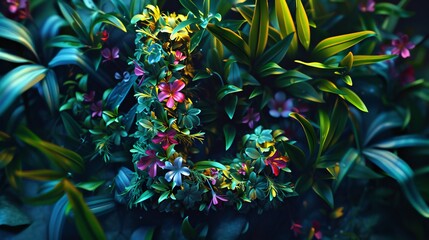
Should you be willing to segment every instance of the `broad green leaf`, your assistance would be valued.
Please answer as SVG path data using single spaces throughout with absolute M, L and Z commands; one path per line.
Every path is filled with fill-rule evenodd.
M 304 82 L 300 82 L 292 85 L 291 85 L 286 89 L 288 93 L 296 97 L 308 100 L 314 102 L 323 103 L 324 101 L 323 97 L 317 92 L 311 84 Z
M 99 181 L 95 181 L 85 182 L 81 182 L 75 185 L 78 189 L 79 188 L 89 191 L 93 191 L 97 189 L 99 187 L 105 183 L 105 181 L 103 180 Z
M 411 147 L 429 147 L 429 139 L 423 136 L 419 135 L 404 135 L 402 136 L 397 136 L 386 140 L 382 140 L 382 141 L 372 145 L 372 147 L 377 148 L 394 149 L 398 148 Z
M 257 150 L 254 148 L 249 147 L 245 149 L 245 152 L 247 156 L 254 160 L 254 159 L 258 159 L 261 155 L 258 150 Z
M 312 79 L 311 77 L 296 70 L 288 70 L 287 72 L 283 74 L 276 78 L 275 82 L 275 86 L 283 88 L 284 87 L 288 87 L 291 85 L 296 84 L 302 82 L 308 81 Z
M 371 149 L 367 149 L 362 152 L 367 158 L 399 183 L 405 195 L 413 207 L 424 217 L 429 218 L 429 208 L 422 196 L 419 192 L 415 184 L 413 179 L 414 175 L 413 171 L 408 164 L 396 155 L 388 151 L 382 150 Z
M 89 34 L 87 29 L 82 20 L 77 12 L 66 3 L 62 1 L 58 1 L 59 6 L 60 10 L 67 21 L 75 32 L 79 37 L 79 38 L 85 42 L 89 38 Z
M 355 45 L 365 39 L 369 37 L 375 36 L 375 32 L 371 31 L 363 31 L 347 34 L 341 35 L 327 38 L 319 42 L 313 50 L 313 55 L 319 59 L 324 59 L 329 57 L 337 53 L 347 49 Z
M 225 151 L 227 151 L 231 146 L 236 136 L 236 128 L 234 127 L 230 124 L 226 124 L 225 126 L 224 124 L 223 131 L 225 139 Z
M 295 62 L 306 66 L 322 69 L 332 70 L 336 70 L 336 71 L 340 70 L 344 70 L 345 68 L 340 66 L 330 65 L 325 64 L 318 62 L 304 62 L 299 60 L 295 60 Z
M 93 25 L 91 28 L 91 29 L 93 28 L 95 24 L 102 22 L 113 26 L 119 29 L 124 32 L 127 32 L 127 30 L 121 20 L 114 15 L 109 13 L 105 13 L 103 14 L 99 14 L 97 18 L 94 20 Z
M 16 148 L 14 147 L 10 147 L 8 148 L 4 148 L 0 150 L 0 169 L 2 169 L 8 165 L 13 159 L 15 155 L 15 152 Z
M 201 29 L 203 30 L 198 31 L 192 35 L 190 43 L 190 52 L 192 52 L 196 49 L 199 44 L 205 33 L 205 29 Z
M 29 60 L 13 54 L 9 53 L 4 49 L 1 49 L 0 47 L 0 60 L 2 60 L 14 63 L 33 63 L 33 61 Z
M 59 108 L 59 103 L 60 93 L 57 78 L 55 73 L 52 69 L 48 69 L 45 79 L 41 81 L 42 88 L 43 92 L 43 95 L 52 114 L 54 114 Z
M 50 15 L 44 22 L 42 27 L 40 31 L 40 35 L 42 38 L 44 42 L 46 42 L 50 39 L 57 35 L 58 35 L 58 33 L 62 27 L 67 26 L 67 22 L 62 18 L 57 15 Z
M 229 84 L 224 86 L 218 91 L 217 98 L 219 100 L 223 99 L 225 96 L 229 94 L 244 91 L 240 88 Z
M 306 50 L 308 50 L 310 45 L 310 27 L 308 18 L 304 7 L 301 1 L 302 0 L 296 0 L 296 16 L 297 32 L 299 40 Z
M 339 96 L 341 96 L 346 100 L 355 106 L 355 107 L 364 112 L 368 112 L 368 109 L 358 95 L 351 90 L 345 87 L 339 87 L 340 90 L 346 94 L 342 95 Z
M 194 164 L 194 169 L 197 170 L 203 170 L 211 168 L 216 168 L 222 170 L 226 170 L 226 167 L 222 164 L 218 162 L 214 161 L 199 161 Z
M 338 188 L 343 179 L 347 174 L 350 169 L 354 165 L 356 160 L 359 158 L 359 154 L 358 153 L 355 149 L 351 148 L 344 154 L 344 155 L 341 159 L 339 165 L 339 173 L 334 183 L 334 190 L 335 192 Z
M 249 35 L 249 39 L 250 55 L 252 60 L 254 60 L 264 52 L 268 39 L 269 15 L 268 4 L 268 0 L 256 0 L 255 7 L 253 14 L 251 26 Z
M 325 111 L 321 110 L 319 110 L 319 120 L 320 130 L 319 155 L 319 157 L 322 152 L 322 150 L 327 146 L 325 146 L 327 142 L 326 141 L 331 127 L 331 123 L 328 115 Z
M 275 0 L 275 7 L 276 15 L 279 26 L 280 32 L 283 38 L 291 37 L 290 44 L 290 50 L 291 54 L 294 54 L 297 50 L 298 44 L 298 40 L 294 23 L 291 13 L 286 0 Z
M 237 105 L 238 101 L 238 96 L 234 95 L 236 96 L 233 96 L 226 102 L 225 111 L 230 119 L 233 119 Z
M 186 239 L 197 239 L 197 233 L 196 231 L 189 222 L 188 217 L 186 217 L 183 221 L 181 227 L 182 232 Z
M 332 190 L 327 184 L 321 181 L 315 181 L 312 186 L 312 188 L 316 194 L 317 193 L 332 209 L 334 206 L 334 200 Z
M 219 27 L 211 23 L 207 24 L 207 30 L 211 33 L 235 56 L 237 60 L 245 64 L 250 64 L 250 49 L 246 42 L 236 33 L 226 28 Z
M 379 62 L 389 60 L 397 57 L 397 55 L 354 55 L 353 63 L 353 67 L 357 66 L 373 64 Z
M 345 67 L 347 71 L 350 71 L 353 65 L 354 59 L 353 53 L 351 52 L 350 52 L 340 61 L 339 66 L 344 67 Z
M 17 176 L 34 180 L 40 181 L 44 181 L 57 180 L 66 177 L 66 174 L 63 172 L 61 172 L 53 170 L 44 169 L 42 170 L 35 170 L 21 171 L 17 171 L 16 174 Z
M 32 87 L 40 81 L 45 78 L 47 69 L 43 66 L 35 64 L 30 64 L 26 65 L 23 65 L 13 69 L 1 78 L 0 83 L 0 115 L 4 113 L 7 109 L 21 94 L 27 90 Z
M 266 77 L 272 75 L 279 75 L 287 72 L 287 71 L 276 63 L 272 62 L 270 62 L 266 64 L 257 69 L 258 74 L 262 77 Z
M 70 35 L 59 35 L 50 39 L 48 43 L 47 42 L 47 46 L 53 47 L 64 48 L 79 48 L 86 47 L 86 45 L 82 43 L 79 39 L 74 36 Z
M 312 155 L 314 151 L 315 147 L 317 143 L 317 140 L 315 131 L 313 127 L 309 121 L 301 115 L 297 113 L 293 112 L 289 116 L 297 120 L 301 125 L 303 129 L 306 136 L 307 141 L 310 153 L 310 155 Z
M 292 33 L 291 33 L 281 40 L 277 42 L 272 46 L 265 51 L 257 60 L 255 64 L 257 66 L 265 65 L 270 62 L 279 63 L 282 61 L 288 51 L 288 49 L 293 45 L 291 45 L 294 34 Z
M 70 181 L 65 178 L 62 182 L 64 190 L 67 194 L 68 199 L 74 214 L 75 223 L 80 235 L 84 239 L 106 239 L 104 232 L 100 224 L 97 219 L 91 211 L 85 201 L 82 195 Z
M 155 192 L 153 190 L 147 189 L 146 191 L 142 193 L 142 195 L 133 203 L 136 204 L 137 204 L 146 200 L 152 197 L 153 195 L 154 197 Z
M 338 88 L 334 83 L 328 80 L 320 80 L 318 85 L 317 86 L 320 90 L 326 92 L 336 94 L 338 95 L 345 94 L 344 92 L 339 89 Z
M 11 20 L 7 18 L 2 15 L 0 15 L 0 36 L 1 38 L 5 38 L 9 40 L 14 41 L 21 44 L 31 51 L 34 55 L 35 56 L 37 57 L 38 55 L 36 51 L 34 41 L 33 43 L 32 37 L 26 27 L 15 21 Z
M 179 0 L 179 1 L 183 7 L 187 9 L 189 11 L 193 13 L 195 17 L 200 17 L 202 14 L 199 10 L 198 8 L 192 0 Z

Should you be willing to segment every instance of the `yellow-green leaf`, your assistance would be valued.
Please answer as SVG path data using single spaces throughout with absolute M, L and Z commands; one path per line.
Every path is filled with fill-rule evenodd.
M 57 180 L 62 178 L 67 176 L 66 175 L 64 172 L 61 172 L 53 170 L 46 169 L 42 169 L 40 170 L 35 170 L 21 171 L 17 171 L 16 174 L 17 176 L 34 180 L 41 181 Z
M 296 34 L 296 30 L 292 16 L 286 0 L 275 0 L 275 9 L 278 22 L 279 26 L 280 32 L 283 38 L 287 37 L 289 34 L 293 34 L 293 38 L 291 44 L 290 42 L 289 50 L 290 54 L 294 54 L 297 50 L 298 44 L 298 39 Z
M 250 30 L 249 39 L 249 43 L 250 49 L 251 59 L 255 60 L 254 59 L 262 54 L 264 50 L 268 40 L 269 17 L 268 4 L 268 0 L 256 0 L 256 5 L 253 14 L 252 22 Z
M 373 64 L 379 62 L 389 60 L 397 57 L 397 55 L 354 55 L 353 66 L 353 67 L 357 66 Z
M 297 31 L 299 39 L 299 40 L 306 50 L 308 50 L 310 45 L 310 26 L 308 18 L 304 7 L 301 1 L 302 0 L 296 0 L 296 15 Z
M 355 107 L 364 112 L 368 112 L 368 110 L 364 103 L 356 93 L 349 89 L 345 87 L 340 87 L 338 88 L 346 94 L 341 95 L 343 98 L 355 106 Z
M 352 53 L 353 52 L 350 52 L 340 61 L 339 66 L 345 67 L 348 70 L 346 71 L 350 71 L 352 67 L 354 59 L 354 57 Z

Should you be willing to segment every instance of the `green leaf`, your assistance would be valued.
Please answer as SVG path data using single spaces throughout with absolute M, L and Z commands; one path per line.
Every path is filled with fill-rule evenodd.
M 339 89 L 338 88 L 333 82 L 326 80 L 320 80 L 318 85 L 317 87 L 322 91 L 330 93 L 337 94 L 342 95 L 340 94 L 345 94 L 344 92 Z
M 327 184 L 321 181 L 315 181 L 312 186 L 312 188 L 316 194 L 317 193 L 332 209 L 334 206 L 334 202 L 332 190 Z
M 103 180 L 99 181 L 93 181 L 85 182 L 81 182 L 77 184 L 76 183 L 76 187 L 89 191 L 93 191 L 97 189 L 99 187 L 105 183 L 105 181 Z
M 315 90 L 313 86 L 305 82 L 300 82 L 289 86 L 287 89 L 288 93 L 296 97 L 308 100 L 314 102 L 323 103 L 324 101 L 323 97 Z
M 67 48 L 79 48 L 86 47 L 86 45 L 81 42 L 80 39 L 76 38 L 75 36 L 69 35 L 60 35 L 52 38 L 49 41 L 46 45 L 50 47 Z
M 318 43 L 313 50 L 313 55 L 319 59 L 324 59 L 353 46 L 365 39 L 369 37 L 375 36 L 375 32 L 371 31 L 363 31 L 347 34 L 327 38 Z
M 16 42 L 21 44 L 31 51 L 36 57 L 38 56 L 36 51 L 34 41 L 33 43 L 32 37 L 26 27 L 15 21 L 11 20 L 7 18 L 2 15 L 0 15 L 0 37 L 3 38 Z
M 330 119 L 331 123 L 331 127 L 328 134 L 325 146 L 323 147 L 323 151 L 325 151 L 328 147 L 329 146 L 335 144 L 342 135 L 348 119 L 348 110 L 346 105 L 344 101 L 337 99 L 334 106 Z
M 30 64 L 28 65 L 23 65 L 13 69 L 1 78 L 0 83 L 0 115 L 2 115 L 13 102 L 24 92 L 36 84 L 40 81 L 45 78 L 47 69 L 43 66 L 35 64 Z
M 112 110 L 118 108 L 123 101 L 134 84 L 137 77 L 132 75 L 128 81 L 122 81 L 117 84 L 109 94 L 106 100 L 106 108 Z
M 199 17 L 202 15 L 199 10 L 197 6 L 191 1 L 193 0 L 179 0 L 179 1 L 184 8 L 186 8 L 186 9 L 194 14 L 194 16 L 198 18 Z
M 322 152 L 322 150 L 327 146 L 325 146 L 327 142 L 326 141 L 328 137 L 329 132 L 331 127 L 331 123 L 328 115 L 325 111 L 321 110 L 319 110 L 319 118 L 320 132 L 320 136 L 319 157 Z
M 246 42 L 237 34 L 229 29 L 225 28 L 219 27 L 211 23 L 207 24 L 207 30 L 215 36 L 227 49 L 233 53 L 237 60 L 245 64 L 250 64 L 250 49 Z
M 338 188 L 343 179 L 347 174 L 350 169 L 355 163 L 358 158 L 359 158 L 359 154 L 355 149 L 351 148 L 344 154 L 344 155 L 341 159 L 339 165 L 339 173 L 334 183 L 334 190 L 336 191 Z
M 339 89 L 345 93 L 345 95 L 341 95 L 343 98 L 355 106 L 355 107 L 364 112 L 368 112 L 368 110 L 364 103 L 363 102 L 356 93 L 355 93 L 351 90 L 345 87 L 339 87 Z
M 66 174 L 63 172 L 61 172 L 53 170 L 44 169 L 42 170 L 35 170 L 21 171 L 17 171 L 16 174 L 17 176 L 34 180 L 40 181 L 44 181 L 57 180 L 66 177 Z
M 292 45 L 292 40 L 294 35 L 295 34 L 291 33 L 281 40 L 277 42 L 272 46 L 265 51 L 257 60 L 255 64 L 257 66 L 262 66 L 268 64 L 269 62 L 280 63 L 283 59 L 288 51 L 288 50 Z
M 142 193 L 142 195 L 133 203 L 136 204 L 137 204 L 146 200 L 152 197 L 155 193 L 155 192 L 149 189 L 146 190 L 146 191 Z
M 64 127 L 68 135 L 76 139 L 80 139 L 80 134 L 82 133 L 82 129 L 81 125 L 76 122 L 70 114 L 64 111 L 61 111 L 60 114 Z
M 295 62 L 306 66 L 322 69 L 332 70 L 336 70 L 336 71 L 340 70 L 344 70 L 345 68 L 340 66 L 330 65 L 325 64 L 318 62 L 304 62 L 299 60 L 295 60 Z
M 354 61 L 354 57 L 352 52 L 350 52 L 340 61 L 339 66 L 344 67 L 345 67 L 347 71 L 350 71 L 352 67 Z
M 402 136 L 398 136 L 385 140 L 383 140 L 371 146 L 377 148 L 394 149 L 408 147 L 429 147 L 429 139 L 424 137 L 425 136 L 413 135 L 404 135 Z
M 288 70 L 287 72 L 283 74 L 276 78 L 275 83 L 276 86 L 281 88 L 288 87 L 291 85 L 296 84 L 302 82 L 308 81 L 312 79 L 313 78 L 296 70 Z
M 186 217 L 183 221 L 181 227 L 182 232 L 186 239 L 197 239 L 197 233 L 195 229 L 193 228 L 188 219 L 188 217 Z
M 249 147 L 245 149 L 245 152 L 247 156 L 254 160 L 259 158 L 261 155 L 258 150 L 254 149 L 256 148 L 251 148 Z
M 230 119 L 233 119 L 235 112 L 238 101 L 238 96 L 232 96 L 227 102 L 225 107 L 225 111 Z
M 67 21 L 75 32 L 79 37 L 79 39 L 86 41 L 89 37 L 89 34 L 87 29 L 82 20 L 77 12 L 66 3 L 62 1 L 58 1 L 59 6 L 60 10 Z
M 225 151 L 227 151 L 231 146 L 236 136 L 236 128 L 234 127 L 230 124 L 226 124 L 225 126 L 224 124 L 223 131 L 225 139 Z
M 43 93 L 43 95 L 52 114 L 53 114 L 58 111 L 59 107 L 59 101 L 60 93 L 56 75 L 55 76 L 55 72 L 51 69 L 50 68 L 47 72 L 45 79 L 41 82 Z
M 297 113 L 293 112 L 289 116 L 297 120 L 301 125 L 303 129 L 306 136 L 309 148 L 310 154 L 311 155 L 313 154 L 315 146 L 316 146 L 317 142 L 316 134 L 314 129 L 310 122 L 305 118 L 301 115 Z
M 277 19 L 279 26 L 280 32 L 283 38 L 291 37 L 290 44 L 290 50 L 291 54 L 293 54 L 297 51 L 298 45 L 298 40 L 296 35 L 296 31 L 293 19 L 289 8 L 286 0 L 275 0 L 275 10 Z
M 99 14 L 97 18 L 94 20 L 92 28 L 96 23 L 102 22 L 113 26 L 119 29 L 124 32 L 127 32 L 127 30 L 121 20 L 114 15 L 109 13 L 105 13 L 103 14 Z
M 268 1 L 266 0 L 256 0 L 255 4 L 249 36 L 249 40 L 250 54 L 252 60 L 254 60 L 264 52 L 268 39 L 269 18 Z
M 8 147 L 10 148 L 4 148 L 0 150 L 0 169 L 1 169 L 7 166 L 13 159 L 15 155 L 15 152 L 16 148 L 12 147 Z
M 69 202 L 73 211 L 76 226 L 82 239 L 107 239 L 100 224 L 97 219 L 91 211 L 85 201 L 82 195 L 76 188 L 69 180 L 64 179 L 62 182 L 64 186 L 64 190 L 67 194 Z
M 170 37 L 175 37 L 173 36 L 179 32 L 179 31 L 183 29 L 187 26 L 192 24 L 200 22 L 198 18 L 192 18 L 181 22 L 175 27 L 170 35 Z
M 351 79 L 350 75 L 343 75 L 345 76 L 341 76 L 341 78 L 345 84 L 346 83 L 348 86 L 352 86 L 353 85 L 352 78 Z
M 222 164 L 218 162 L 214 161 L 199 161 L 194 164 L 194 169 L 197 170 L 203 170 L 211 168 L 216 168 L 222 170 L 226 170 L 226 167 Z
M 243 91 L 242 89 L 233 85 L 225 85 L 218 91 L 217 98 L 219 101 L 225 97 L 226 95 L 230 95 L 229 94 Z
M 413 16 L 413 12 L 408 11 L 404 10 L 401 6 L 391 3 L 385 2 L 380 2 L 375 5 L 375 11 L 374 11 L 376 14 L 393 16 L 397 16 L 403 18 L 405 18 Z
M 196 48 L 199 44 L 204 35 L 205 31 L 205 29 L 198 31 L 192 35 L 190 43 L 190 52 L 192 53 Z
M 0 48 L 0 60 L 2 60 L 14 63 L 33 63 L 33 61 L 23 58 L 19 56 L 17 56 L 13 54 L 8 53 L 5 49 Z
M 304 7 L 301 1 L 302 0 L 296 0 L 296 17 L 297 31 L 299 40 L 306 50 L 308 50 L 310 45 L 310 27 L 308 18 Z
M 258 74 L 262 77 L 266 77 L 272 75 L 278 75 L 286 73 L 287 71 L 276 63 L 272 62 L 270 62 L 266 64 L 257 69 Z
M 40 204 L 52 204 L 58 201 L 64 194 L 64 189 L 63 184 L 64 183 L 60 182 L 56 184 L 54 188 L 47 192 L 37 196 L 28 198 L 29 197 L 24 198 L 24 202 L 28 202 L 27 203 L 39 205 Z
M 236 86 L 240 88 L 242 88 L 243 84 L 243 80 L 241 76 L 241 72 L 239 67 L 237 63 L 234 61 L 228 61 L 226 65 L 227 81 L 228 84 L 231 84 Z
M 353 67 L 357 66 L 373 64 L 379 62 L 389 60 L 397 57 L 397 55 L 354 55 L 353 63 Z
M 401 127 L 403 123 L 403 119 L 401 118 L 397 112 L 385 112 L 383 113 L 378 115 L 376 119 L 372 121 L 371 125 L 367 128 L 366 135 L 364 143 L 364 145 L 366 145 L 376 136 L 383 133 L 387 130 L 394 128 L 396 128 Z

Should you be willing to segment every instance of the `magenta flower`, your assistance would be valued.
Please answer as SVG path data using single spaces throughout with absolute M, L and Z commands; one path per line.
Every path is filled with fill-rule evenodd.
M 362 12 L 374 12 L 375 10 L 375 1 L 373 0 L 366 0 L 365 2 L 361 2 L 359 5 L 359 10 Z
M 391 44 L 393 48 L 392 49 L 392 54 L 399 55 L 403 58 L 407 58 L 410 57 L 410 52 L 409 50 L 413 49 L 415 46 L 415 44 L 409 41 L 409 39 L 408 35 L 400 33 L 399 32 L 398 37 L 400 38 L 392 40 Z
M 175 59 L 174 64 L 176 65 L 181 61 L 185 60 L 186 59 L 186 55 L 184 55 L 181 51 L 177 50 L 176 49 L 175 55 Z
M 113 49 L 108 48 L 104 48 L 101 52 L 101 54 L 103 57 L 104 58 L 103 63 L 107 61 L 112 61 L 118 58 L 119 58 L 119 48 L 115 47 L 111 48 Z
M 185 99 L 185 95 L 179 91 L 181 90 L 185 87 L 185 83 L 180 80 L 176 80 L 172 83 L 167 83 L 163 82 L 158 85 L 160 92 L 158 96 L 159 101 L 163 101 L 168 98 L 166 106 L 169 108 L 173 108 L 176 100 L 178 102 L 183 102 Z
M 280 117 L 287 118 L 292 111 L 293 109 L 293 100 L 291 99 L 286 99 L 286 97 L 285 93 L 281 92 L 277 92 L 274 96 L 274 98 L 269 102 L 268 107 L 270 108 L 269 113 L 272 117 L 278 118 Z
M 217 181 L 219 171 L 215 168 L 210 168 L 210 175 L 212 178 L 210 180 L 212 185 L 215 185 Z
M 238 173 L 244 176 L 246 175 L 248 168 L 246 164 L 245 163 L 241 163 L 241 167 L 242 168 L 238 169 Z
M 90 109 L 92 112 L 91 116 L 93 117 L 91 118 L 97 117 L 95 116 L 101 117 L 102 115 L 102 100 L 97 101 L 99 102 L 93 103 L 91 104 Z
M 95 93 L 95 91 L 91 91 L 88 93 L 84 94 L 83 99 L 84 97 L 84 102 L 90 103 L 94 101 Z
M 208 209 L 210 209 L 212 205 L 213 203 L 213 205 L 217 205 L 219 202 L 218 200 L 226 202 L 228 201 L 224 196 L 218 195 L 212 190 L 212 198 L 208 207 Z
M 149 176 L 153 178 L 154 177 L 157 175 L 157 167 L 164 168 L 165 164 L 164 162 L 157 158 L 156 153 L 154 150 L 146 150 L 146 152 L 147 156 L 140 158 L 140 159 L 137 163 L 137 168 L 141 170 L 149 169 Z
M 291 230 L 294 232 L 295 237 L 297 237 L 300 233 L 301 235 L 301 231 L 303 227 L 302 226 L 302 225 L 296 223 L 292 223 L 292 225 L 290 229 Z
M 265 160 L 265 164 L 266 166 L 270 165 L 272 171 L 275 176 L 278 176 L 279 174 L 279 170 L 285 168 L 287 165 L 288 160 L 287 157 L 283 156 L 280 155 L 278 151 L 276 151 L 274 155 L 270 157 L 269 157 Z
M 8 6 L 8 11 L 10 16 L 7 16 L 13 19 L 19 20 L 23 20 L 29 17 L 30 15 L 29 7 L 29 3 L 28 0 L 6 0 L 7 8 Z
M 153 143 L 158 144 L 162 143 L 162 148 L 165 150 L 167 150 L 170 145 L 174 144 L 178 144 L 178 141 L 174 138 L 176 134 L 176 131 L 172 129 L 165 132 L 158 132 L 157 136 L 154 137 L 152 141 Z
M 138 84 L 139 87 L 143 81 L 145 76 L 145 72 L 144 71 L 134 59 L 133 61 L 135 67 L 134 70 L 135 75 L 137 76 L 141 76 L 141 78 Z
M 254 112 L 254 108 L 249 108 L 246 115 L 243 117 L 242 122 L 243 123 L 247 123 L 249 127 L 253 129 L 255 125 L 260 119 L 260 113 Z
M 317 240 L 321 240 L 323 237 L 323 235 L 320 229 L 320 223 L 317 221 L 313 221 L 312 226 L 312 230 L 314 230 L 314 236 Z

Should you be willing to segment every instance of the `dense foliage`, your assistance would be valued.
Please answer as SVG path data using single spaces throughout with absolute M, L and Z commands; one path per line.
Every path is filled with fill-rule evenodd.
M 177 2 L 149 0 L 117 0 L 27 1 L 5 0 L 0 17 L 0 97 L 0 147 L 1 209 L 9 210 L 0 221 L 0 225 L 17 226 L 29 224 L 28 220 L 12 221 L 11 214 L 22 214 L 10 199 L 15 198 L 26 204 L 53 204 L 50 214 L 49 238 L 58 239 L 75 226 L 82 239 L 129 238 L 130 234 L 106 235 L 106 222 L 99 217 L 124 212 L 133 220 L 132 213 L 149 214 L 166 213 L 165 218 L 180 212 L 181 224 L 177 227 L 185 238 L 222 238 L 218 230 L 227 213 L 233 211 L 251 219 L 252 214 L 264 215 L 268 223 L 278 222 L 278 234 L 250 220 L 236 226 L 228 238 L 242 238 L 271 236 L 312 239 L 351 239 L 378 236 L 423 239 L 429 213 L 427 189 L 429 136 L 428 123 L 429 82 L 424 78 L 427 46 L 427 37 L 400 24 L 402 20 L 415 17 L 406 7 L 408 0 L 393 3 L 370 0 L 272 0 L 240 1 L 181 0 Z M 164 237 L 177 233 L 174 227 L 166 234 L 164 227 L 136 225 L 133 237 Z M 391 216 L 393 210 L 408 221 L 397 224 Z M 402 227 L 390 232 L 383 228 L 394 224 Z

